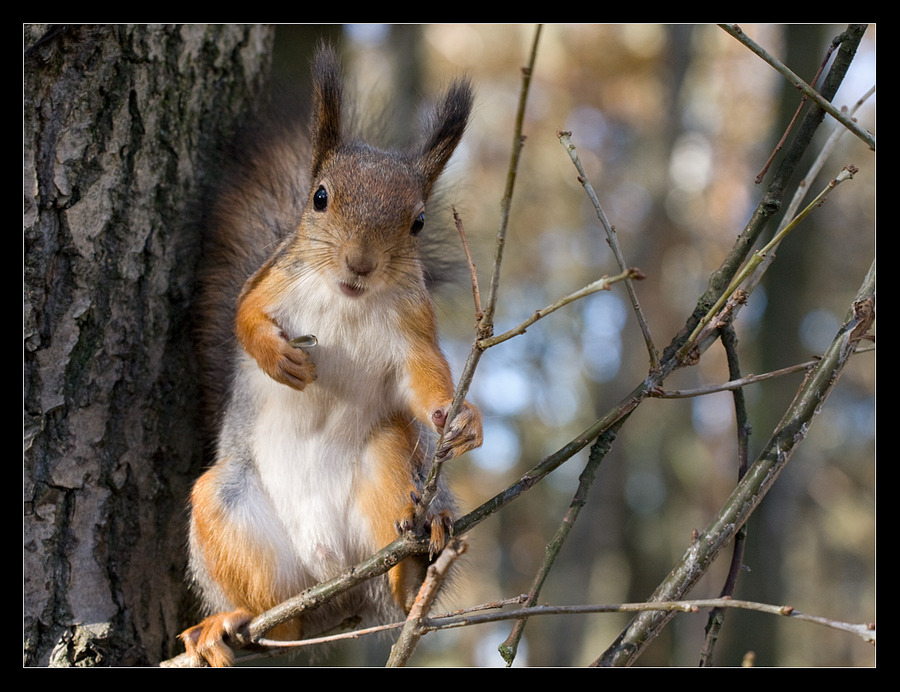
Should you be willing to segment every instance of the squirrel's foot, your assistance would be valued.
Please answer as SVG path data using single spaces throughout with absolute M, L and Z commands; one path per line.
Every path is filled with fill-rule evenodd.
M 252 619 L 253 615 L 244 609 L 235 611 L 219 613 L 206 618 L 200 623 L 186 630 L 179 635 L 180 639 L 184 642 L 186 651 L 191 660 L 191 665 L 197 667 L 228 667 L 234 664 L 234 652 L 225 641 L 230 637 L 234 637 L 241 628 L 245 627 Z
M 453 516 L 447 509 L 428 514 L 425 519 L 424 530 L 429 536 L 429 559 L 433 559 L 444 547 L 448 538 L 453 535 Z M 417 508 L 422 503 L 419 495 L 414 492 L 411 495 L 411 501 L 402 519 L 397 522 L 398 533 L 413 530 L 414 526 L 413 518 Z
M 482 425 L 482 416 L 478 408 L 468 402 L 464 402 L 458 413 L 446 429 L 444 429 L 449 411 L 450 403 L 432 413 L 432 420 L 439 431 L 443 429 L 443 438 L 436 456 L 442 461 L 457 457 L 471 450 L 481 446 L 483 438 Z

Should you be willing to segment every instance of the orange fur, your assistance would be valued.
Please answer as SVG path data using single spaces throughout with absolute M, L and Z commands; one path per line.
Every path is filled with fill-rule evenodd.
M 453 384 L 449 366 L 435 340 L 437 330 L 433 308 L 429 302 L 421 302 L 410 306 L 405 313 L 405 319 L 401 327 L 408 336 L 411 344 L 407 361 L 407 367 L 410 379 L 410 388 L 413 402 L 420 408 L 415 414 L 426 424 L 434 428 L 435 424 L 432 415 L 436 409 L 449 404 L 454 392 Z
M 453 458 L 480 446 L 482 442 L 482 420 L 480 411 L 466 400 L 449 429 L 445 429 L 444 417 L 448 414 L 454 394 L 454 388 L 449 366 L 436 341 L 436 326 L 434 312 L 430 302 L 424 302 L 412 307 L 405 313 L 408 318 L 401 326 L 409 336 L 411 345 L 407 363 L 413 402 L 416 407 L 416 415 L 424 422 L 445 436 L 443 450 L 445 458 Z
M 195 539 L 201 547 L 203 561 L 211 577 L 235 606 L 234 610 L 215 614 L 183 632 L 179 637 L 184 641 L 187 652 L 196 663 L 205 662 L 214 667 L 229 666 L 233 663 L 233 652 L 224 642 L 238 627 L 246 624 L 256 615 L 274 606 L 284 598 L 284 594 L 278 594 L 271 568 L 276 564 L 273 551 L 263 543 L 256 541 L 229 518 L 223 510 L 218 492 L 222 485 L 221 478 L 225 465 L 216 465 L 207 470 L 196 482 L 191 495 Z M 292 620 L 273 629 L 267 635 L 274 639 L 295 639 L 300 637 L 301 627 L 299 620 Z
M 418 434 L 412 421 L 396 415 L 373 434 L 368 453 L 376 463 L 371 464 L 375 473 L 363 479 L 357 494 L 358 507 L 368 519 L 377 544 L 381 547 L 386 546 L 396 538 L 398 522 L 403 522 L 412 518 L 411 494 L 416 490 L 411 478 L 415 467 L 421 461 L 421 452 L 418 448 Z M 410 558 L 390 570 L 389 579 L 393 596 L 399 605 L 407 612 L 410 608 L 424 571 L 424 565 L 414 558 Z
M 275 564 L 275 556 L 269 546 L 256 541 L 231 520 L 222 509 L 218 491 L 222 485 L 220 477 L 224 466 L 216 465 L 205 472 L 195 484 L 191 497 L 196 537 L 203 550 L 203 559 L 210 576 L 219 586 L 227 598 L 238 608 L 260 613 L 278 603 L 275 585 L 275 576 L 271 571 Z
M 243 347 L 269 376 L 281 383 L 300 390 L 315 379 L 315 371 L 305 351 L 292 346 L 278 324 L 269 316 L 268 311 L 285 289 L 286 279 L 281 271 L 267 264 L 250 280 L 239 298 L 235 327 L 236 333 Z

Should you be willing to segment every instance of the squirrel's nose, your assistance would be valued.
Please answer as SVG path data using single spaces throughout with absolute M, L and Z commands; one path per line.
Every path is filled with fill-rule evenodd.
M 358 252 L 345 255 L 345 264 L 349 271 L 359 277 L 365 277 L 372 273 L 376 267 L 376 263 L 373 257 L 363 252 Z

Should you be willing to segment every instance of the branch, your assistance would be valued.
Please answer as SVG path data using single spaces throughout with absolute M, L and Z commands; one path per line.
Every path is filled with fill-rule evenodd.
M 748 421 L 744 391 L 739 388 L 733 391 L 733 396 L 736 426 L 738 469 L 737 477 L 738 481 L 745 475 L 749 461 L 749 446 L 750 426 Z M 724 585 L 720 593 L 720 597 L 729 598 L 733 595 L 743 564 L 747 528 L 745 524 L 736 532 L 731 561 Z M 724 619 L 724 608 L 714 608 L 709 614 L 706 630 L 706 637 L 701 652 L 701 666 L 711 665 L 713 651 Z M 726 355 L 730 377 L 740 379 L 740 369 L 737 345 L 737 337 L 732 323 L 722 330 L 721 339 Z
M 455 538 L 442 550 L 437 560 L 427 569 L 427 575 L 398 639 L 394 644 L 387 664 L 390 668 L 404 666 L 408 661 L 421 637 L 426 633 L 427 616 L 436 599 L 441 587 L 445 581 L 452 566 L 467 549 L 467 545 L 463 539 Z
M 481 325 L 484 318 L 484 313 L 481 302 L 478 278 L 474 262 L 469 247 L 466 234 L 461 220 L 455 208 L 453 208 L 453 216 L 463 247 L 466 256 L 471 278 L 476 321 L 476 325 Z
M 665 390 L 661 388 L 653 391 L 650 395 L 654 397 L 675 399 L 696 397 L 723 391 L 733 391 L 748 385 L 768 380 L 773 378 L 809 370 L 817 364 L 819 360 L 811 360 L 759 375 L 750 374 L 724 383 L 686 390 Z
M 708 288 L 698 300 L 695 308 L 687 323 L 663 354 L 663 368 L 670 354 L 681 347 L 700 319 L 705 315 L 726 289 L 762 235 L 768 223 L 781 207 L 786 188 L 811 144 L 825 113 L 820 107 L 816 106 L 807 111 L 794 137 L 785 151 L 758 205 L 744 229 L 719 267 L 710 277 Z M 841 35 L 840 48 L 820 89 L 823 99 L 832 100 L 843 81 L 863 34 L 863 28 L 851 27 Z
M 601 462 L 609 451 L 621 427 L 628 416 L 621 418 L 598 438 L 592 447 L 587 464 L 579 478 L 579 484 L 566 515 L 560 523 L 554 536 L 545 549 L 545 557 L 533 581 L 531 589 L 525 601 L 526 609 L 535 606 L 544 583 L 554 563 L 577 520 L 581 510 L 586 503 L 589 490 L 592 486 Z M 499 647 L 499 652 L 508 665 L 512 665 L 516 655 L 519 641 L 524 633 L 527 617 L 521 617 L 516 622 L 508 637 Z
M 524 119 L 531 78 L 536 60 L 538 46 L 543 25 L 538 24 L 535 31 L 528 63 L 522 70 L 523 82 L 520 94 L 515 124 L 511 159 L 507 175 L 506 187 L 501 202 L 501 217 L 496 242 L 496 248 L 487 306 L 485 312 L 484 319 L 487 325 L 492 325 L 498 296 L 500 273 L 513 193 L 518 169 L 518 164 L 525 139 L 523 135 Z
M 875 268 L 873 262 L 861 286 L 845 321 L 821 360 L 804 381 L 771 438 L 718 514 L 687 550 L 681 560 L 648 600 L 653 601 L 677 600 L 684 596 L 704 573 L 720 551 L 747 520 L 767 493 L 800 443 L 805 439 L 810 424 L 829 395 L 848 360 L 873 323 L 875 312 Z M 627 665 L 634 661 L 668 621 L 669 614 L 656 612 L 639 615 L 595 663 L 602 666 Z
M 695 327 L 692 333 L 680 350 L 681 357 L 687 361 L 691 349 L 701 340 L 707 327 L 722 309 L 726 306 L 726 302 L 732 297 L 741 285 L 763 262 L 789 233 L 793 230 L 816 208 L 824 202 L 827 194 L 843 181 L 851 179 L 856 170 L 854 166 L 847 166 L 838 174 L 802 212 L 795 217 L 774 236 L 763 248 L 752 255 L 750 259 L 737 275 L 733 279 L 729 285 Z
M 833 128 L 831 133 L 800 182 L 785 212 L 780 230 L 788 223 L 787 219 L 791 218 L 796 214 L 807 194 L 810 186 L 818 175 L 841 138 L 846 134 L 847 130 L 836 124 Z M 775 257 L 774 246 L 747 283 L 747 290 L 752 292 Z M 850 112 L 851 117 L 876 90 L 873 85 L 854 105 Z
M 510 486 L 461 518 L 454 523 L 454 534 L 460 534 L 476 526 L 527 491 L 564 463 L 618 423 L 629 416 L 648 395 L 647 387 L 652 387 L 655 379 L 649 379 L 638 387 L 618 405 L 612 409 L 581 433 L 553 453 L 545 457 Z
M 483 351 L 498 344 L 525 333 L 527 328 L 542 318 L 575 301 L 597 292 L 610 289 L 612 284 L 623 281 L 627 283 L 632 279 L 640 280 L 644 278 L 643 272 L 636 268 L 628 268 L 618 275 L 611 277 L 604 277 L 556 301 L 552 304 L 536 311 L 528 318 L 515 327 L 500 335 L 482 339 L 476 343 L 476 347 Z
M 836 108 L 818 92 L 746 35 L 738 24 L 718 24 L 721 28 L 744 45 L 774 68 L 792 84 L 803 92 L 819 106 L 869 146 L 871 150 L 875 151 L 875 139 L 873 135 L 859 127 L 855 122 L 848 118 Z M 864 26 L 859 30 L 864 31 Z
M 578 605 L 572 606 L 553 606 L 547 605 L 497 612 L 489 612 L 466 616 L 448 616 L 431 619 L 428 624 L 429 630 L 446 629 L 541 615 L 560 615 L 629 612 L 652 614 L 664 614 L 671 617 L 679 613 L 697 613 L 706 608 L 735 608 L 791 618 L 855 634 L 867 642 L 874 644 L 876 640 L 876 623 L 854 624 L 804 613 L 786 605 L 781 606 L 727 598 L 658 601 L 635 603 Z
M 622 272 L 627 271 L 627 265 L 619 245 L 614 227 L 610 224 L 588 177 L 577 154 L 575 146 L 571 142 L 571 132 L 559 132 L 558 136 L 573 162 L 579 174 L 578 178 L 590 198 L 599 219 L 604 228 L 610 246 Z M 626 280 L 626 288 L 630 298 L 649 353 L 651 370 L 657 368 L 659 363 L 659 357 L 658 352 L 653 342 L 648 325 L 642 311 L 633 286 L 630 280 Z

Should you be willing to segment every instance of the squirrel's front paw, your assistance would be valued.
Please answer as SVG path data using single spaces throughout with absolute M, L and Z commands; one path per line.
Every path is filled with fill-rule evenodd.
M 316 379 L 315 368 L 309 354 L 305 349 L 293 344 L 280 329 L 275 335 L 267 335 L 267 339 L 259 344 L 252 354 L 260 366 L 271 378 L 280 383 L 300 391 Z
M 480 446 L 483 440 L 482 423 L 482 418 L 479 408 L 465 401 L 458 413 L 448 426 L 446 426 L 446 417 L 449 410 L 450 404 L 435 411 L 432 415 L 432 419 L 439 431 L 443 430 L 443 439 L 437 455 L 440 460 L 444 460 L 454 458 Z
M 279 356 L 276 362 L 275 374 L 269 373 L 277 381 L 298 390 L 302 390 L 316 379 L 315 368 L 307 351 L 299 346 L 294 345 L 284 337 L 280 345 Z
M 183 641 L 192 666 L 199 667 L 228 667 L 234 664 L 234 654 L 232 650 L 226 643 L 226 638 L 234 636 L 240 628 L 245 627 L 253 617 L 249 612 L 241 610 L 230 612 L 224 612 L 208 617 L 199 624 L 182 632 L 179 638 Z

